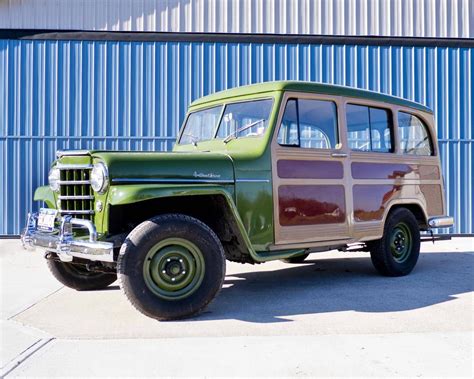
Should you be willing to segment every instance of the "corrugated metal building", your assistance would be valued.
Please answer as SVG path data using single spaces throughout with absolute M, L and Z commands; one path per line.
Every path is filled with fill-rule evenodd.
M 291 79 L 332 83 L 374 90 L 421 102 L 434 110 L 437 120 L 444 176 L 447 186 L 448 210 L 457 223 L 453 233 L 474 234 L 473 166 L 474 102 L 473 86 L 474 66 L 474 6 L 471 0 L 356 1 L 264 0 L 253 1 L 179 0 L 103 1 L 10 1 L 0 3 L 0 235 L 19 234 L 27 210 L 38 206 L 32 202 L 33 189 L 46 181 L 48 169 L 57 149 L 92 148 L 158 150 L 170 149 L 189 103 L 200 96 L 235 86 L 272 80 Z

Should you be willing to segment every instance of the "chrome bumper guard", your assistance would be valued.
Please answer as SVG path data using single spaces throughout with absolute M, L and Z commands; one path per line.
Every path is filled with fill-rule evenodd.
M 64 216 L 60 218 L 60 229 L 52 232 L 47 232 L 39 230 L 37 226 L 38 217 L 38 213 L 28 214 L 27 224 L 21 236 L 21 240 L 24 248 L 30 250 L 38 247 L 57 254 L 61 261 L 67 262 L 71 262 L 74 257 L 81 258 L 93 261 L 114 262 L 113 243 L 97 241 L 97 233 L 94 225 L 90 220 L 76 219 L 69 215 Z M 81 226 L 87 228 L 89 233 L 88 239 L 84 239 L 74 238 L 72 231 L 72 225 Z
M 430 228 L 448 228 L 453 226 L 454 225 L 454 221 L 453 217 L 445 216 L 438 216 L 436 217 L 432 217 L 428 219 L 428 224 Z

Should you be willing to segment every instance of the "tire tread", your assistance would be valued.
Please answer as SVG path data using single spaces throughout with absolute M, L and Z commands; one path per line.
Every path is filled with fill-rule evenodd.
M 118 280 L 121 288 L 130 304 L 138 311 L 158 320 L 164 321 L 169 320 L 177 320 L 191 317 L 202 312 L 215 297 L 217 297 L 222 288 L 225 277 L 225 254 L 221 243 L 215 232 L 211 228 L 201 221 L 193 217 L 182 214 L 167 214 L 154 217 L 141 223 L 128 235 L 126 240 L 122 245 L 119 254 L 117 264 Z M 128 285 L 124 282 L 126 269 L 125 264 L 127 249 L 127 244 L 131 240 L 139 240 L 151 238 L 151 229 L 157 224 L 169 222 L 178 221 L 191 223 L 197 225 L 205 230 L 219 249 L 221 256 L 221 267 L 223 274 L 218 284 L 218 289 L 214 296 L 210 298 L 200 307 L 180 316 L 170 316 L 151 314 L 146 314 L 141 307 L 139 301 L 131 291 Z
M 374 266 L 381 275 L 394 277 L 407 275 L 412 271 L 418 259 L 420 244 L 419 232 L 417 220 L 410 210 L 403 208 L 398 208 L 390 212 L 384 226 L 384 232 L 382 238 L 378 240 L 368 242 L 367 245 L 370 251 L 371 259 Z M 387 250 L 389 234 L 388 232 L 395 220 L 403 219 L 409 224 L 411 224 L 413 244 L 414 253 L 416 257 L 414 257 L 412 262 L 408 265 L 395 264 L 389 252 Z

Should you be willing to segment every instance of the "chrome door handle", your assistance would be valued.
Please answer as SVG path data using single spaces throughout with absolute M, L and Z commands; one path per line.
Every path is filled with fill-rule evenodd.
M 337 158 L 343 158 L 347 157 L 347 154 L 345 153 L 332 153 L 331 156 Z

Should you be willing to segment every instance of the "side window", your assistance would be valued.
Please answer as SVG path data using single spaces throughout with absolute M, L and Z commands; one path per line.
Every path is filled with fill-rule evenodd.
M 401 152 L 405 154 L 429 156 L 433 154 L 433 150 L 432 145 L 426 125 L 417 117 L 408 113 L 402 112 L 398 112 L 398 132 Z
M 349 148 L 353 150 L 360 151 L 387 152 L 393 151 L 392 136 L 392 130 L 391 115 L 389 110 L 384 109 L 352 104 L 348 104 L 346 108 L 347 127 Z
M 335 149 L 337 142 L 337 122 L 336 103 L 329 101 L 300 99 L 298 102 L 298 110 L 300 133 L 300 147 L 304 148 Z
M 350 104 L 348 104 L 346 108 L 347 130 L 348 144 L 350 149 L 361 151 L 371 151 L 370 140 L 370 127 L 368 107 Z
M 374 108 L 370 107 L 369 110 L 370 121 L 371 135 L 372 151 L 383 152 L 391 152 L 394 150 L 392 144 L 392 133 L 391 114 L 388 110 L 379 108 Z
M 338 142 L 337 125 L 337 114 L 336 105 L 333 101 L 301 99 L 290 99 L 287 103 L 278 135 L 278 143 L 282 145 L 297 146 L 304 148 L 335 149 Z

